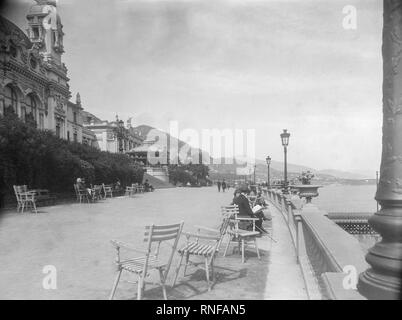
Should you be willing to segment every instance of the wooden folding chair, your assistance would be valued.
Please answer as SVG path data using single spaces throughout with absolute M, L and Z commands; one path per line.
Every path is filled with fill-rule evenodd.
M 92 189 L 91 187 L 91 198 L 93 202 L 97 201 L 102 199 L 101 193 L 102 189 L 102 185 L 94 185 Z
M 172 261 L 182 230 L 184 222 L 180 222 L 180 223 L 168 225 L 151 225 L 145 227 L 145 237 L 144 239 L 147 243 L 147 250 L 139 250 L 133 247 L 118 241 L 112 239 L 112 245 L 116 248 L 117 254 L 116 258 L 117 274 L 110 296 L 110 300 L 112 300 L 119 282 L 122 271 L 127 271 L 131 273 L 135 273 L 138 277 L 137 286 L 137 299 L 141 300 L 144 288 L 145 288 L 145 279 L 150 271 L 154 269 L 159 271 L 160 281 L 159 283 L 162 287 L 164 299 L 167 300 L 167 297 L 165 284 Z M 170 241 L 171 239 L 173 242 L 172 249 L 167 262 L 162 262 L 159 258 L 159 251 L 161 243 Z M 121 260 L 120 253 L 121 248 L 129 251 L 133 251 L 141 254 L 143 256 Z M 156 248 L 154 253 L 152 253 L 153 249 L 151 245 L 155 244 Z
M 136 190 L 136 188 L 131 186 L 132 187 L 128 186 L 127 185 L 125 192 L 125 196 L 127 196 L 131 197 L 135 194 Z
M 31 206 L 31 210 L 35 211 L 35 213 L 39 213 L 37 212 L 36 203 L 36 199 L 35 192 L 31 191 L 29 191 L 26 185 L 18 186 L 14 185 L 13 187 L 17 200 L 17 211 L 21 210 L 21 214 L 22 212 L 23 214 L 25 207 Z
M 180 260 L 178 264 L 172 286 L 174 286 L 176 282 L 182 263 L 184 256 L 186 256 L 186 260 L 184 270 L 184 276 L 186 276 L 186 271 L 189 264 L 197 266 L 203 262 L 194 262 L 189 259 L 192 256 L 204 257 L 205 268 L 200 268 L 205 270 L 208 289 L 210 292 L 214 281 L 214 267 L 213 263 L 216 255 L 218 252 L 229 223 L 229 217 L 225 216 L 219 229 L 215 229 L 202 226 L 196 226 L 198 232 L 196 233 L 183 232 L 187 239 L 186 245 L 177 251 L 180 255 Z M 210 270 L 211 274 L 212 286 L 210 280 Z
M 89 204 L 89 196 L 87 190 L 80 189 L 78 184 L 74 184 L 74 188 L 76 195 L 77 199 L 81 204 L 83 199 L 86 199 Z
M 113 190 L 111 186 L 107 185 L 104 184 L 104 183 L 102 184 L 104 195 L 104 199 L 106 199 L 108 195 L 111 199 L 113 196 Z
M 241 253 L 242 259 L 242 263 L 246 262 L 245 261 L 245 248 L 251 241 L 254 244 L 256 251 L 258 259 L 260 259 L 260 255 L 256 238 L 261 234 L 257 231 L 255 231 L 255 222 L 260 219 L 256 218 L 239 216 L 239 211 L 238 206 L 231 206 L 221 207 L 222 213 L 224 215 L 229 213 L 231 218 L 227 232 L 229 237 L 223 256 L 226 256 L 230 243 L 234 242 L 238 244 L 238 248 Z M 251 222 L 253 226 L 253 230 L 251 231 L 240 229 L 238 225 L 242 222 Z

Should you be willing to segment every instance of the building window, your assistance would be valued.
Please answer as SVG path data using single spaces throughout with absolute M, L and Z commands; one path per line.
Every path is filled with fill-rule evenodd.
M 39 127 L 40 129 L 44 129 L 44 115 L 45 114 L 41 113 L 39 115 Z
M 60 134 L 61 136 L 61 131 L 60 122 L 57 122 L 56 127 L 56 135 L 59 139 L 61 137 Z
M 77 134 L 75 131 L 73 135 L 74 142 L 78 142 Z
M 37 116 L 36 117 L 37 110 L 37 104 L 35 99 L 32 93 L 28 97 L 28 113 L 32 113 L 33 117 L 33 118 L 36 122 Z
M 15 89 L 8 85 L 5 88 L 5 112 L 10 108 L 12 108 L 15 113 L 17 113 L 17 95 Z
M 67 131 L 67 140 L 70 141 L 70 131 Z
M 73 112 L 73 122 L 76 123 L 77 123 L 77 113 L 75 112 Z
M 24 122 L 26 120 L 27 112 L 26 113 L 26 109 L 25 107 L 21 107 L 21 118 Z
M 39 28 L 37 27 L 32 27 L 33 38 L 36 39 L 40 38 L 39 37 Z

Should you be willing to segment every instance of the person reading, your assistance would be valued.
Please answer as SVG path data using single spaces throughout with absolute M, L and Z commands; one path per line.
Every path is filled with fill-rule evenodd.
M 238 194 L 238 196 L 233 199 L 233 204 L 237 205 L 239 209 L 239 217 L 251 217 L 260 219 L 255 222 L 257 229 L 260 233 L 269 233 L 262 227 L 262 222 L 264 219 L 263 213 L 262 216 L 260 210 L 256 210 L 255 214 L 250 206 L 250 204 L 248 198 L 247 199 L 248 188 L 244 186 L 240 188 L 240 194 Z

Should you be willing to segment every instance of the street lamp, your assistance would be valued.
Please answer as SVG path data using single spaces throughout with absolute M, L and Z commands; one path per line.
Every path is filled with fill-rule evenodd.
M 253 178 L 254 182 L 254 186 L 256 183 L 256 169 L 257 165 L 255 163 L 254 166 L 254 180 Z
M 122 153 L 123 153 L 124 149 L 123 147 L 124 131 L 124 124 L 123 120 L 118 120 L 118 118 L 116 115 L 117 123 L 117 128 L 115 129 L 117 141 L 118 141 L 119 148 L 119 152 Z
M 271 157 L 269 156 L 266 157 L 267 169 L 267 188 L 270 188 L 270 171 Z
M 283 129 L 283 133 L 280 134 L 282 145 L 284 148 L 284 184 L 283 193 L 287 194 L 288 192 L 287 170 L 287 147 L 289 143 L 290 132 L 289 134 L 287 131 L 287 129 Z

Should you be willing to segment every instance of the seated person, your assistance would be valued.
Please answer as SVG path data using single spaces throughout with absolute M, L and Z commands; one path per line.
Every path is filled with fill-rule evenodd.
M 236 204 L 235 201 L 235 200 L 240 194 L 241 193 L 239 189 L 236 189 L 234 193 L 234 197 L 231 204 L 232 205 Z
M 233 204 L 237 205 L 239 209 L 239 217 L 249 217 L 258 218 L 260 219 L 255 222 L 257 229 L 260 233 L 264 232 L 267 233 L 267 231 L 263 228 L 262 223 L 263 219 L 263 215 L 262 213 L 262 217 L 260 213 L 254 214 L 247 197 L 248 188 L 247 187 L 243 187 L 238 191 L 241 191 L 239 195 L 233 199 Z
M 77 178 L 76 183 L 77 185 L 79 190 L 86 191 L 89 196 L 91 196 L 92 189 L 91 191 L 91 189 L 86 187 L 85 182 L 86 181 L 82 178 Z
M 153 186 L 149 184 L 148 179 L 146 179 L 143 185 L 144 185 L 144 190 L 145 192 L 149 192 L 154 190 Z

